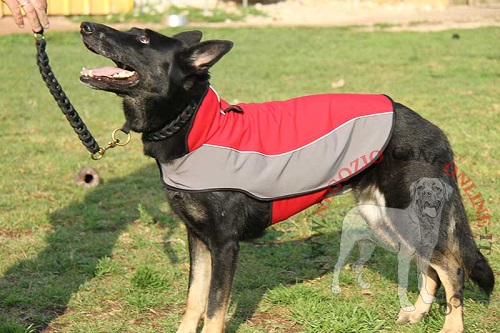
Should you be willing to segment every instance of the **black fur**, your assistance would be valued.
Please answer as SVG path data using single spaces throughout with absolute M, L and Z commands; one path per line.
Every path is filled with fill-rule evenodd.
M 83 82 L 94 88 L 114 92 L 122 97 L 126 119 L 132 130 L 147 134 L 157 131 L 175 119 L 189 104 L 200 100 L 208 85 L 208 69 L 232 48 L 232 43 L 227 41 L 212 41 L 200 42 L 201 33 L 196 31 L 181 33 L 170 38 L 149 30 L 133 29 L 128 32 L 121 32 L 102 25 L 84 22 L 82 28 L 83 41 L 90 49 L 115 61 L 120 67 L 132 69 L 139 75 L 139 80 L 127 84 L 112 82 L 99 82 L 95 79 L 82 78 Z M 430 262 L 448 273 L 453 265 L 446 263 L 454 258 L 459 266 L 488 294 L 493 290 L 494 278 L 491 269 L 475 244 L 461 200 L 457 183 L 444 172 L 445 165 L 453 160 L 452 150 L 445 136 L 441 130 L 405 106 L 395 103 L 395 128 L 386 150 L 386 158 L 346 182 L 344 186 L 351 186 L 358 202 L 365 202 L 375 195 L 374 188 L 382 193 L 388 207 L 401 208 L 407 207 L 412 200 L 409 191 L 411 183 L 422 177 L 432 177 L 444 179 L 454 190 L 452 198 L 443 210 L 443 221 L 440 226 L 439 240 Z M 206 308 L 190 311 L 190 304 L 178 332 L 192 332 L 200 317 L 204 317 L 206 332 L 221 332 L 220 311 L 225 311 L 235 270 L 239 241 L 251 239 L 260 236 L 268 225 L 271 213 L 271 205 L 238 192 L 222 191 L 199 193 L 185 193 L 167 190 L 167 198 L 172 209 L 185 223 L 189 232 L 191 261 L 191 286 L 201 287 L 198 269 L 207 272 L 207 262 L 197 260 L 209 251 L 211 259 L 211 275 Z M 161 163 L 166 163 L 187 153 L 186 140 L 189 126 L 184 126 L 170 138 L 160 141 L 150 141 L 143 134 L 144 152 Z M 461 296 L 462 285 L 459 278 L 446 276 L 445 286 L 450 285 L 453 290 L 451 299 Z M 415 152 L 424 151 L 433 157 L 432 161 L 398 153 L 396 157 L 390 153 L 405 151 L 411 146 Z M 429 276 L 436 277 L 438 285 L 443 277 L 430 268 Z M 451 222 L 456 225 L 450 230 Z

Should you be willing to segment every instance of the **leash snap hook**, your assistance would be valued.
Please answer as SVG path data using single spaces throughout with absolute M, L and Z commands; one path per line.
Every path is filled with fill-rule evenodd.
M 117 146 L 124 146 L 128 144 L 131 140 L 131 134 L 126 132 L 121 128 L 116 128 L 112 133 L 111 138 L 112 136 L 112 141 L 109 142 L 102 148 L 96 153 L 91 153 L 91 158 L 94 160 L 99 160 L 104 157 L 105 152 L 109 149 L 113 148 Z M 122 133 L 127 135 L 123 143 L 117 136 L 118 131 Z
M 96 153 L 91 153 L 91 159 L 94 160 L 99 160 L 103 157 L 105 153 L 105 149 L 103 148 L 102 148 Z

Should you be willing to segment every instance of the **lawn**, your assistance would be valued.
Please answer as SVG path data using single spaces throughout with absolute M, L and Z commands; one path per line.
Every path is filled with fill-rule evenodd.
M 139 135 L 134 135 L 130 145 L 112 150 L 101 161 L 92 161 L 66 122 L 39 76 L 35 62 L 33 40 L 29 35 L 0 36 L 0 120 L 1 155 L 0 206 L 0 332 L 174 332 L 183 312 L 189 267 L 184 226 L 170 211 L 165 201 L 155 161 L 143 156 Z M 482 194 L 492 222 L 488 228 L 476 227 L 476 208 L 465 195 L 464 201 L 477 241 L 484 247 L 491 246 L 486 235 L 494 235 L 491 250 L 483 249 L 498 278 L 500 257 L 497 239 L 500 234 L 498 185 L 500 104 L 500 28 L 488 28 L 421 33 L 411 32 L 365 32 L 354 28 L 269 28 L 203 29 L 206 38 L 231 39 L 236 46 L 212 71 L 212 84 L 227 101 L 261 101 L 283 99 L 306 94 L 334 92 L 359 92 L 384 93 L 412 108 L 444 130 L 453 144 L 457 165 L 475 184 L 474 194 Z M 228 332 L 438 332 L 444 320 L 444 296 L 442 290 L 428 317 L 416 326 L 400 326 L 393 321 L 398 311 L 396 254 L 378 248 L 365 269 L 365 279 L 373 285 L 365 293 L 355 284 L 356 274 L 348 265 L 341 276 L 342 294 L 331 294 L 331 271 L 336 261 L 343 215 L 354 205 L 349 195 L 333 199 L 325 218 L 317 214 L 315 207 L 273 227 L 257 242 L 243 244 L 229 315 Z M 124 121 L 119 97 L 85 88 L 78 80 L 80 68 L 108 65 L 109 61 L 86 51 L 77 33 L 48 32 L 48 52 L 54 71 L 69 97 L 101 145 L 108 141 L 110 133 Z M 465 292 L 465 323 L 470 332 L 499 332 L 500 302 L 498 286 L 489 304 L 473 285 L 467 281 Z M 88 166 L 96 168 L 103 180 L 96 188 L 84 188 L 74 184 L 78 170 Z M 411 298 L 416 298 L 417 281 L 413 271 L 410 289 Z

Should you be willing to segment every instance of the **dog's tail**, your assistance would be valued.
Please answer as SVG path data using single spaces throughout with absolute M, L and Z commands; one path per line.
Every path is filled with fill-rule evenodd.
M 490 296 L 493 290 L 495 281 L 494 274 L 492 269 L 484 256 L 480 251 L 474 239 L 460 196 L 455 198 L 455 210 L 456 224 L 454 234 L 454 241 L 458 241 L 459 255 L 467 276 L 475 283 L 489 296 Z M 458 222 L 463 220 L 465 223 Z
M 494 274 L 492 270 L 487 261 L 481 252 L 477 248 L 475 256 L 468 255 L 473 258 L 469 258 L 470 266 L 466 266 L 468 273 L 469 278 L 473 280 L 489 297 L 493 291 L 494 285 Z

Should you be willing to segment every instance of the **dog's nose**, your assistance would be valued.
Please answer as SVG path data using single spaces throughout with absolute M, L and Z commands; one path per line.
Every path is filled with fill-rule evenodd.
M 82 22 L 81 25 L 81 33 L 84 34 L 92 34 L 95 30 L 94 24 L 90 22 Z

